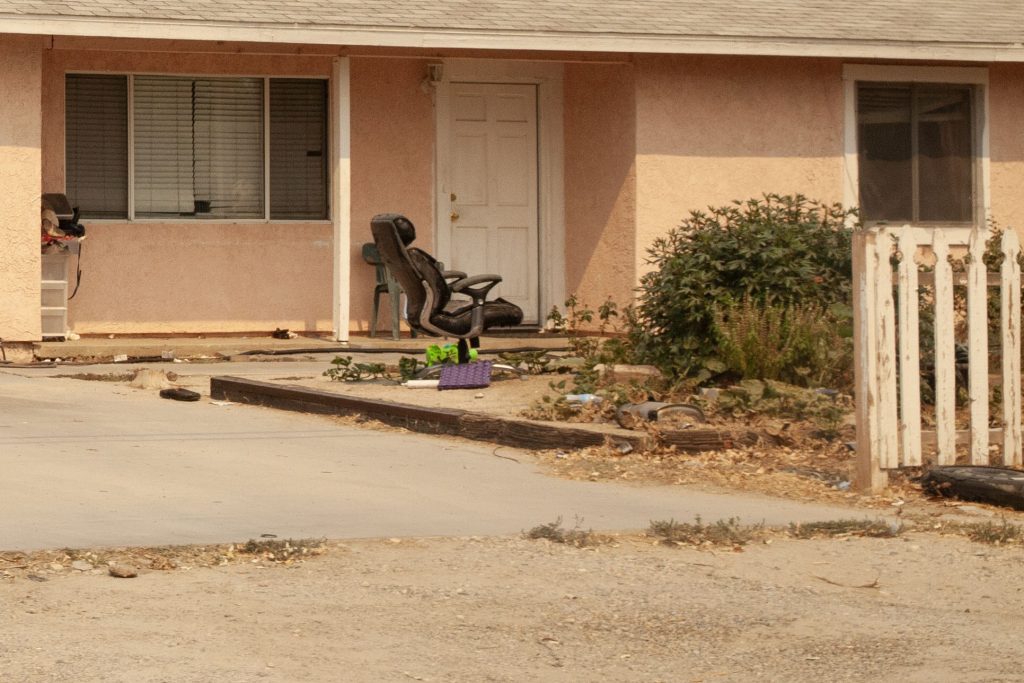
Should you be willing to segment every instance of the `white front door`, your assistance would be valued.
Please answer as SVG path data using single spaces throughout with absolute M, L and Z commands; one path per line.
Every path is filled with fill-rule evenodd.
M 539 323 L 538 225 L 538 152 L 537 85 L 484 83 L 450 83 L 447 112 L 439 125 L 448 127 L 439 144 L 438 257 L 449 268 L 473 274 L 493 273 L 504 278 L 490 298 L 500 296 L 520 306 L 524 312 L 524 323 Z

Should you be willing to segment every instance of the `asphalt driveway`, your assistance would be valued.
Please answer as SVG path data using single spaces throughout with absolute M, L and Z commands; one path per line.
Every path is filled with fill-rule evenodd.
M 155 391 L 133 389 L 124 385 L 31 375 L 31 371 L 0 371 L 0 550 L 107 545 L 150 545 L 239 541 L 261 536 L 350 538 L 404 536 L 457 536 L 513 533 L 561 517 L 600 530 L 644 529 L 651 519 L 691 519 L 696 513 L 709 520 L 737 516 L 746 521 L 776 523 L 852 516 L 849 510 L 742 495 L 716 495 L 674 487 L 644 487 L 559 480 L 540 473 L 528 454 L 503 448 L 495 458 L 494 446 L 406 433 L 343 426 L 327 418 L 245 406 L 160 400 Z

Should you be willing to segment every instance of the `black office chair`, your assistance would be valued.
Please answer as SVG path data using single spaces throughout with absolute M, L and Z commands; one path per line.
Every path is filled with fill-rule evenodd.
M 489 274 L 467 277 L 465 273 L 442 270 L 437 261 L 423 250 L 408 247 L 415 239 L 415 229 L 410 220 L 399 214 L 380 214 L 371 219 L 371 231 L 381 259 L 400 284 L 407 297 L 406 319 L 411 328 L 431 336 L 458 338 L 459 364 L 469 361 L 469 347 L 478 348 L 480 335 L 489 328 L 514 326 L 522 323 L 523 313 L 521 308 L 501 298 L 491 301 L 487 300 L 488 293 L 503 279 L 498 275 Z M 470 297 L 469 301 L 451 299 L 453 294 L 462 294 Z

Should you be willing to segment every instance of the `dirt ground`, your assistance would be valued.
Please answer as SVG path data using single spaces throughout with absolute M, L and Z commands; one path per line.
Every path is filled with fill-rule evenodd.
M 439 391 L 435 389 L 410 389 L 388 380 L 375 380 L 356 382 L 343 382 L 333 381 L 326 377 L 306 378 L 296 378 L 279 382 L 374 399 L 432 407 L 470 410 L 503 417 L 520 417 L 520 413 L 545 395 L 553 393 L 549 385 L 552 380 L 560 381 L 566 376 L 550 375 L 528 376 L 524 379 L 519 379 L 514 376 L 495 373 L 490 387 L 477 389 Z
M 595 547 L 579 548 L 522 538 L 388 539 L 325 543 L 324 553 L 287 564 L 208 549 L 181 551 L 172 564 L 159 562 L 164 552 L 140 550 L 121 553 L 140 567 L 137 579 L 109 577 L 103 551 L 75 556 L 83 570 L 72 569 L 71 558 L 0 556 L 0 683 L 70 682 L 449 681 L 1023 681 L 1019 630 L 1024 623 L 1023 546 L 998 547 L 916 530 L 893 539 L 858 538 L 795 540 L 779 534 L 739 551 L 665 547 L 644 536 L 622 536 Z M 1005 515 L 987 506 L 924 502 L 910 485 L 900 485 L 883 497 L 867 500 L 840 487 L 853 460 L 840 444 L 736 450 L 699 456 L 616 454 L 601 450 L 538 453 L 538 460 L 559 476 L 627 483 L 672 483 L 849 502 L 852 517 L 897 509 L 918 514 L 919 530 L 949 511 L 985 520 Z M 513 380 L 496 383 L 481 400 L 471 391 L 459 399 L 474 404 L 493 394 L 496 408 L 512 410 L 494 389 L 507 385 L 518 393 L 530 385 Z M 533 379 L 543 394 L 549 378 Z
M 893 539 L 776 540 L 737 552 L 664 547 L 645 537 L 622 537 L 607 545 L 582 549 L 519 537 L 330 542 L 326 554 L 288 566 L 255 560 L 215 567 L 143 572 L 137 579 L 116 579 L 103 572 L 13 573 L 0 581 L 0 679 L 6 683 L 38 682 L 377 681 L 1020 681 L 1024 600 L 1020 579 L 1024 549 L 980 545 L 958 537 L 912 534 Z

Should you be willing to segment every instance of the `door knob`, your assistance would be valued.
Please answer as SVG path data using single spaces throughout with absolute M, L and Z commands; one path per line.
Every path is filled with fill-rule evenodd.
M 458 220 L 460 217 L 459 213 L 456 211 L 452 211 L 450 215 L 451 220 L 454 221 Z

